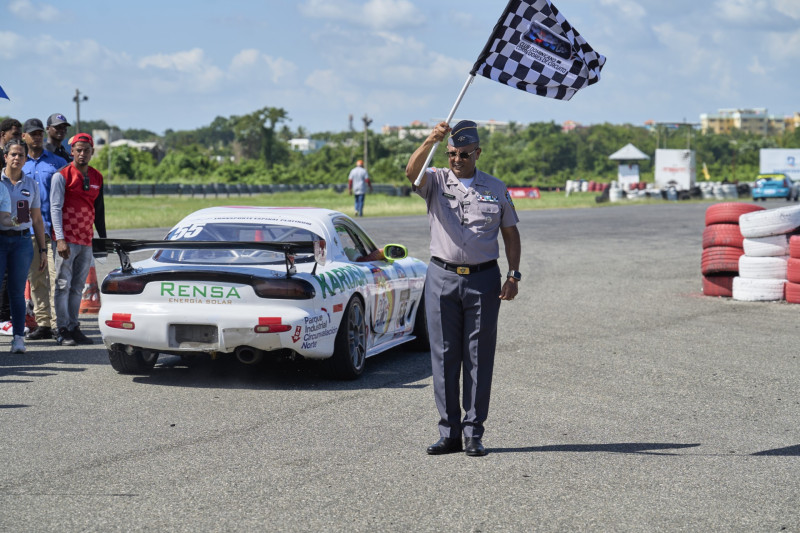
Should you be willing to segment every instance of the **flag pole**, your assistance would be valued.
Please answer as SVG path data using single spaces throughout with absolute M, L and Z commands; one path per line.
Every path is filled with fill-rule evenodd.
M 449 125 L 456 111 L 468 88 L 475 78 L 475 76 L 472 72 L 468 77 L 457 98 L 445 121 Z M 426 170 L 432 159 L 440 142 L 436 142 L 431 149 L 424 164 L 421 169 L 419 174 L 414 183 L 415 188 L 419 186 Z

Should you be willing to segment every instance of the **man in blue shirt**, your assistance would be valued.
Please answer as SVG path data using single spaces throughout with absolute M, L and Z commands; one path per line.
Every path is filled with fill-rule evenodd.
M 29 148 L 27 160 L 23 168 L 23 173 L 36 181 L 39 187 L 41 202 L 41 211 L 45 229 L 46 247 L 41 251 L 34 240 L 34 256 L 28 276 L 37 327 L 26 336 L 30 340 L 49 339 L 53 337 L 52 327 L 56 324 L 53 284 L 56 278 L 55 269 L 55 261 L 51 239 L 52 229 L 50 210 L 50 188 L 53 175 L 68 162 L 44 148 L 44 127 L 42 121 L 37 118 L 31 118 L 26 121 L 23 127 L 23 137 Z M 41 253 L 48 255 L 48 268 L 40 271 L 38 267 Z

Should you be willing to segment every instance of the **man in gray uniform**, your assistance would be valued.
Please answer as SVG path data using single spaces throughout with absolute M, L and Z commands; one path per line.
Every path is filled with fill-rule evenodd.
M 426 201 L 431 234 L 431 259 L 426 278 L 425 299 L 430 341 L 435 400 L 440 416 L 439 426 L 440 440 L 427 448 L 427 454 L 436 455 L 462 451 L 462 433 L 465 453 L 470 456 L 481 456 L 487 453 L 481 441 L 488 412 L 497 333 L 497 321 L 501 300 L 514 300 L 521 275 L 518 271 L 521 251 L 520 235 L 516 226 L 518 219 L 506 187 L 502 181 L 476 169 L 476 162 L 481 154 L 477 126 L 473 121 L 460 121 L 452 130 L 446 122 L 439 123 L 411 157 L 406 169 L 407 178 L 414 183 L 432 146 L 450 133 L 447 148 L 450 169 L 427 168 L 422 182 L 416 191 Z M 497 260 L 499 255 L 498 233 L 502 235 L 509 271 L 503 283 Z M 463 370 L 463 421 L 459 401 L 462 366 Z

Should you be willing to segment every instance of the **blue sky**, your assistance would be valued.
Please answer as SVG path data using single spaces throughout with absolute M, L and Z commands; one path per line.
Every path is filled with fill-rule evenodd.
M 374 120 L 370 129 L 445 118 L 505 4 L 506 0 L 228 0 L 224 2 L 168 0 L 54 2 L 45 0 L 2 0 L 0 10 L 0 83 L 12 101 L 0 100 L 0 113 L 23 120 L 61 112 L 74 121 L 76 87 L 90 99 L 81 105 L 81 119 L 103 119 L 122 128 L 145 128 L 162 134 L 166 129 L 192 129 L 209 124 L 216 116 L 242 115 L 266 106 L 285 108 L 292 130 L 301 126 L 310 132 L 346 130 L 351 113 L 359 130 L 364 113 Z M 700 113 L 713 113 L 720 108 L 767 108 L 770 114 L 781 116 L 800 111 L 798 84 L 800 73 L 800 0 L 561 0 L 554 3 L 594 48 L 607 57 L 601 81 L 564 102 L 534 96 L 478 77 L 467 93 L 455 118 L 525 122 L 573 120 L 587 125 L 604 122 L 642 124 L 645 120 L 698 122 Z

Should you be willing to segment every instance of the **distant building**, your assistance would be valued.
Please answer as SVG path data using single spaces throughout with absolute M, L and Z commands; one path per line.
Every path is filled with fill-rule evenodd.
M 291 150 L 300 152 L 304 155 L 315 152 L 321 149 L 326 143 L 325 141 L 307 138 L 298 138 L 288 140 Z
M 395 135 L 400 139 L 410 138 L 415 139 L 424 139 L 430 132 L 433 128 L 435 124 L 426 123 L 421 121 L 416 120 L 407 126 L 398 126 L 384 125 L 381 130 L 382 135 Z M 493 133 L 497 131 L 506 131 L 509 127 L 510 122 L 502 122 L 491 119 L 489 120 L 474 120 L 479 128 L 484 128 Z M 452 126 L 464 118 L 454 118 L 451 122 Z M 440 122 L 437 119 L 436 123 Z
M 144 142 L 139 142 L 126 139 L 119 139 L 111 142 L 109 145 L 112 149 L 117 147 L 126 146 L 136 149 L 143 152 L 147 152 L 151 154 L 156 162 L 160 162 L 166 154 L 163 149 L 156 141 Z
M 567 120 L 562 123 L 562 132 L 568 132 L 583 128 L 581 124 L 575 121 L 571 120 Z
M 700 114 L 702 133 L 710 132 L 721 134 L 727 134 L 737 130 L 759 135 L 773 135 L 783 133 L 786 129 L 786 122 L 784 118 L 769 115 L 766 108 L 755 108 L 751 109 L 719 109 L 717 114 Z

